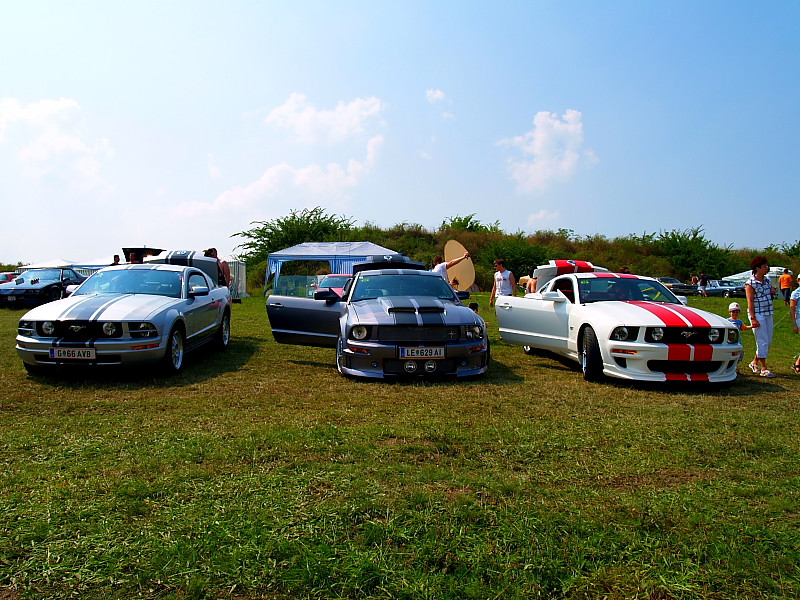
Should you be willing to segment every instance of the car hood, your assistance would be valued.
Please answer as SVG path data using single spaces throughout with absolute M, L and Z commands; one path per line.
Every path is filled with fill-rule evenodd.
M 730 327 L 731 323 L 721 316 L 702 310 L 688 307 L 680 304 L 663 303 L 647 301 L 604 301 L 584 305 L 587 313 L 594 314 L 606 321 L 621 325 L 640 326 L 697 327 Z
M 350 307 L 350 322 L 368 325 L 456 325 L 479 324 L 479 318 L 469 307 L 459 304 L 444 301 L 431 297 L 386 296 L 380 298 L 360 301 L 352 303 Z
M 26 282 L 17 285 L 12 279 L 12 281 L 0 284 L 0 293 L 9 294 L 18 293 L 22 293 L 27 290 L 37 290 L 42 289 L 51 285 L 58 284 L 59 282 L 55 280 L 38 281 L 37 283 L 33 284 Z
M 171 306 L 180 304 L 182 300 L 163 296 L 140 294 L 89 294 L 85 295 L 74 295 L 68 298 L 45 304 L 30 311 L 25 315 L 24 319 L 41 321 L 47 320 L 129 321 L 134 320 L 146 320 L 153 314 Z

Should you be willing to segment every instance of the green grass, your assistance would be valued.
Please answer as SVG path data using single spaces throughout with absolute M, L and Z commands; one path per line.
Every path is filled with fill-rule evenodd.
M 494 361 L 486 378 L 468 382 L 387 383 L 347 380 L 336 374 L 333 350 L 280 346 L 273 341 L 260 297 L 234 306 L 232 346 L 225 354 L 204 353 L 190 358 L 187 371 L 174 378 L 124 372 L 29 378 L 12 349 L 19 311 L 0 310 L 0 598 L 468 598 L 663 599 L 795 598 L 800 596 L 800 415 L 798 409 L 800 379 L 788 369 L 800 346 L 779 303 L 772 366 L 780 376 L 770 381 L 745 372 L 734 385 L 719 388 L 584 382 L 574 366 L 501 343 L 485 294 L 476 294 L 492 330 Z M 690 303 L 726 315 L 727 300 L 693 298 Z M 753 354 L 752 334 L 744 333 L 748 360 Z

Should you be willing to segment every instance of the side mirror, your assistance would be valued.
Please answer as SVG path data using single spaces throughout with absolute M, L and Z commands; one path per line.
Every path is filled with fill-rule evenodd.
M 72 284 L 65 287 L 65 296 L 68 296 L 72 294 L 79 286 L 78 284 Z
M 330 288 L 325 288 L 315 292 L 313 296 L 315 300 L 323 300 L 329 303 L 337 302 L 341 300 L 340 296 Z
M 545 292 L 541 294 L 541 299 L 544 300 L 558 303 L 567 301 L 566 297 L 558 292 L 550 292 Z
M 683 305 L 688 305 L 688 300 L 686 296 L 684 296 L 678 295 L 677 298 Z
M 467 300 L 471 298 L 470 293 L 471 292 L 465 291 L 456 291 L 457 297 L 461 300 Z
M 205 286 L 193 286 L 189 291 L 188 297 L 191 298 L 203 296 L 207 296 L 209 293 L 209 288 Z

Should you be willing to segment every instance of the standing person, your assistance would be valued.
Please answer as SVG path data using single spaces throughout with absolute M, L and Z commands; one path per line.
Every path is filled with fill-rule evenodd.
M 709 279 L 705 272 L 701 271 L 698 281 L 699 286 L 698 287 L 700 295 L 705 297 L 709 297 L 708 296 L 706 289 Z
M 466 259 L 470 258 L 469 252 L 465 252 L 463 256 L 454 259 L 445 263 L 441 255 L 437 255 L 434 259 L 431 271 L 438 274 L 448 282 L 447 269 L 451 268 Z
M 738 302 L 731 302 L 728 309 L 730 317 L 729 316 L 728 321 L 735 325 L 740 331 L 749 330 L 753 328 L 750 325 L 744 324 L 740 317 L 741 308 Z M 739 358 L 738 362 L 741 362 L 743 359 L 743 353 Z M 738 374 L 738 368 L 737 371 Z
M 766 377 L 772 377 L 776 376 L 767 368 L 766 364 L 772 339 L 774 310 L 773 303 L 773 288 L 768 277 L 769 267 L 766 257 L 762 256 L 757 256 L 750 261 L 752 275 L 745 283 L 745 289 L 748 305 L 748 313 L 750 321 L 756 340 L 756 356 L 749 365 L 752 371 Z
M 516 282 L 513 273 L 505 268 L 505 264 L 503 259 L 496 259 L 494 262 L 494 267 L 496 271 L 494 275 L 494 283 L 490 298 L 490 307 L 494 306 L 496 296 L 505 296 L 516 295 Z
M 800 287 L 799 287 L 793 291 L 790 296 L 790 316 L 792 323 L 794 333 L 797 334 L 800 330 L 800 326 L 798 323 L 798 313 L 797 309 L 798 305 L 798 301 L 800 301 Z M 800 374 L 800 355 L 796 355 L 794 364 L 793 365 L 793 370 L 796 374 Z M 800 274 L 798 278 L 800 281 Z
M 690 281 L 692 285 L 697 285 L 698 283 L 698 277 L 693 273 L 691 273 L 690 276 Z
M 113 261 L 110 266 L 115 266 L 120 264 L 120 256 L 116 254 L 114 255 L 113 256 Z
M 535 268 L 531 268 L 529 274 L 529 278 L 526 284 L 525 291 L 527 293 L 535 293 L 537 288 L 538 278 L 534 276 Z
M 790 297 L 793 280 L 788 268 L 784 268 L 783 273 L 779 279 L 779 284 L 780 292 L 784 299 L 785 306 L 790 306 Z
M 229 287 L 231 280 L 230 268 L 227 262 L 219 259 L 216 248 L 212 247 L 204 251 L 204 256 L 216 259 L 218 268 L 218 285 Z

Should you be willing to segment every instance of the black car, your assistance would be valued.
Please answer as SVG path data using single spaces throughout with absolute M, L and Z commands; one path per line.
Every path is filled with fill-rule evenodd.
M 0 306 L 13 307 L 26 307 L 35 306 L 59 299 L 65 296 L 67 286 L 80 284 L 87 278 L 70 268 L 40 268 L 25 271 L 11 281 L 0 285 Z
M 698 289 L 696 285 L 684 283 L 673 277 L 656 277 L 656 280 L 660 282 L 676 295 L 683 296 L 690 296 L 698 294 Z

